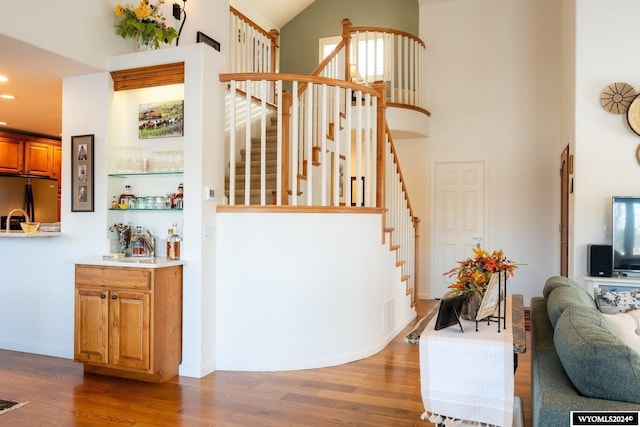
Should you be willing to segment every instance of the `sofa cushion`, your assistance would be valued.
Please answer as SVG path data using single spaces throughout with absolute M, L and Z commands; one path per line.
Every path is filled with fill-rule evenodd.
M 580 394 L 588 397 L 636 403 L 640 403 L 640 355 L 622 342 L 610 329 L 603 315 L 595 308 L 571 305 L 559 317 L 554 332 L 554 344 L 559 357 L 568 376 Z
M 609 314 L 622 313 L 633 310 L 640 309 L 640 290 L 636 289 L 621 291 L 599 288 L 594 289 L 594 294 L 598 309 L 603 313 Z
M 543 294 L 544 298 L 548 298 L 550 293 L 557 288 L 562 287 L 570 287 L 581 291 L 591 298 L 591 295 L 581 286 L 576 282 L 568 277 L 560 276 L 552 276 L 547 279 L 544 286 L 543 290 Z
M 552 326 L 555 328 L 557 321 L 560 316 L 569 306 L 576 305 L 593 308 L 596 308 L 595 303 L 588 293 L 571 286 L 556 287 L 547 297 L 547 310 Z

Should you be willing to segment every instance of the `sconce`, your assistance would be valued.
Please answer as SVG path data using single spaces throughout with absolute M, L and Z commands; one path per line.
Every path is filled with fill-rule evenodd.
M 364 83 L 364 79 L 358 74 L 358 71 L 357 64 L 350 64 L 350 74 L 351 82 L 353 83 L 360 84 Z

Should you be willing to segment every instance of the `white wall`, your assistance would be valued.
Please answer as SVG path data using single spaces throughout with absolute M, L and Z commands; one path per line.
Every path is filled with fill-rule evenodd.
M 397 143 L 403 170 L 410 178 L 408 188 L 419 218 L 429 218 L 431 164 L 438 161 L 488 160 L 488 189 L 489 229 L 483 243 L 486 249 L 503 249 L 509 258 L 526 265 L 520 267 L 513 281 L 513 292 L 524 293 L 526 305 L 532 296 L 539 295 L 546 278 L 559 272 L 559 194 L 560 122 L 559 113 L 560 5 L 554 0 L 487 0 L 480 2 L 472 0 L 452 0 L 443 2 L 420 2 L 420 37 L 427 43 L 427 108 L 431 111 L 429 139 Z M 424 220 L 421 224 L 420 296 L 429 294 L 429 223 Z
M 395 253 L 380 241 L 382 226 L 380 214 L 278 213 L 218 213 L 217 294 L 217 368 L 223 370 L 271 370 L 304 369 L 340 364 L 366 357 L 380 350 L 415 317 L 415 310 L 410 307 L 411 297 L 406 295 L 406 284 L 400 281 L 401 269 L 395 266 Z M 385 326 L 384 304 L 391 301 L 394 308 Z
M 117 0 L 85 0 L 81 2 L 63 1 L 36 0 L 29 2 L 14 2 L 3 5 L 3 13 L 0 13 L 0 33 L 50 51 L 85 64 L 104 69 L 109 56 L 135 51 L 135 41 L 130 39 L 125 40 L 115 34 L 114 26 L 119 22 L 113 10 L 115 5 L 130 3 Z M 228 0 L 189 0 L 186 4 L 187 19 L 181 34 L 180 45 L 196 43 L 196 31 L 202 31 L 221 43 L 223 51 L 228 45 Z M 179 30 L 180 22 L 172 17 L 172 1 L 167 1 L 161 7 L 167 24 Z M 182 6 L 183 2 L 176 2 Z
M 625 115 L 612 115 L 601 108 L 599 101 L 601 91 L 608 85 L 615 82 L 627 82 L 640 91 L 640 57 L 634 54 L 640 30 L 635 19 L 640 13 L 640 3 L 633 0 L 610 0 L 606 2 L 595 0 L 581 0 L 576 2 L 576 36 L 575 119 L 575 147 L 573 255 L 575 261 L 572 267 L 572 276 L 579 278 L 586 274 L 586 244 L 611 244 L 611 197 L 615 195 L 640 195 L 640 168 L 635 154 L 640 138 L 628 128 Z

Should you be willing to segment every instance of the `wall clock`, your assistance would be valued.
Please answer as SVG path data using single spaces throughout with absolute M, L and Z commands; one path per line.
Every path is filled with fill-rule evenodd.
M 609 85 L 601 91 L 600 102 L 602 107 L 608 112 L 615 114 L 624 114 L 628 109 L 630 105 L 636 96 L 636 91 L 630 84 L 622 82 L 617 82 Z
M 640 135 L 640 97 L 636 96 L 631 103 L 628 108 L 627 113 L 627 121 L 630 127 L 636 134 Z

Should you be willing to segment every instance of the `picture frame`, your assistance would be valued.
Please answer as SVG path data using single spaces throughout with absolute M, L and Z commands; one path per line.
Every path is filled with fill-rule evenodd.
M 440 302 L 434 330 L 439 330 L 458 324 L 462 333 L 464 331 L 462 325 L 459 319 L 463 303 L 466 297 L 465 295 L 456 295 L 458 296 L 444 297 Z
M 345 181 L 346 173 L 346 157 L 343 155 L 339 155 L 338 168 L 338 188 L 339 198 L 338 196 L 340 206 L 346 206 L 346 179 Z
M 500 279 L 499 281 L 500 272 L 491 275 L 490 279 L 485 292 L 480 306 L 477 313 L 476 320 L 480 321 L 492 316 L 499 302 L 500 290 Z
M 218 51 L 220 51 L 221 46 L 219 42 L 200 31 L 197 31 L 197 43 L 203 43 L 208 45 L 214 49 Z
M 173 100 L 171 101 L 158 102 L 139 104 L 138 109 L 138 139 L 146 139 L 184 136 L 184 100 Z
M 357 191 L 357 177 L 351 176 L 351 206 L 364 206 L 365 196 L 365 177 L 363 176 L 361 177 L 360 186 L 360 200 L 355 200 L 358 196 Z
M 71 136 L 71 212 L 94 212 L 94 134 L 85 135 Z

